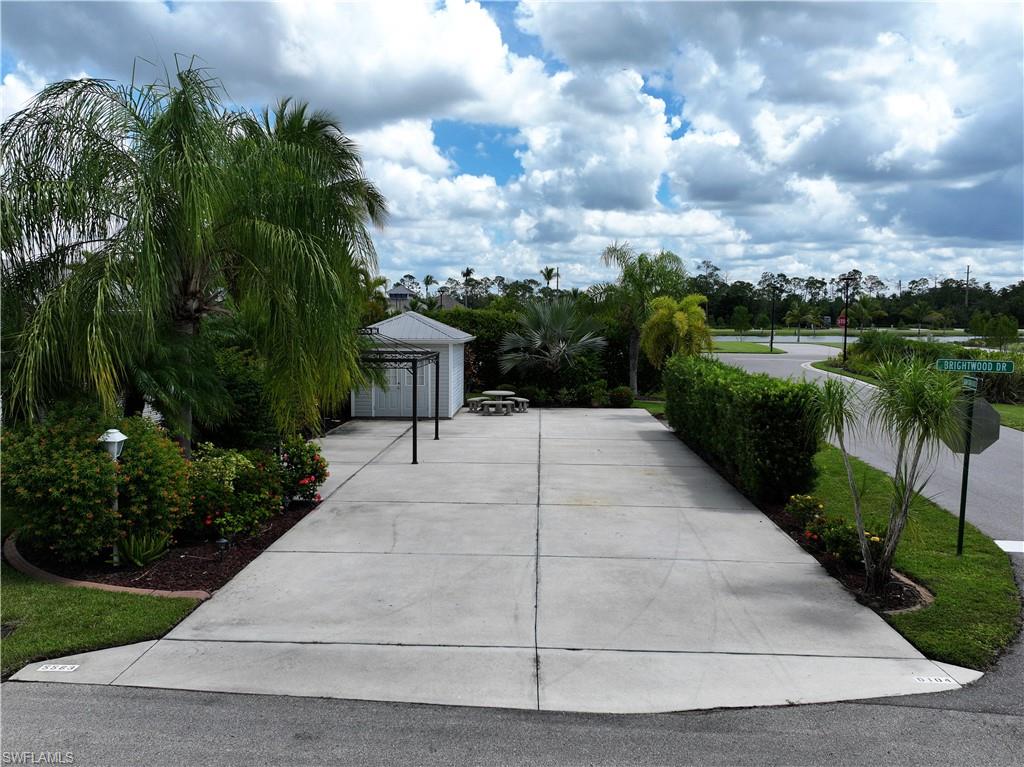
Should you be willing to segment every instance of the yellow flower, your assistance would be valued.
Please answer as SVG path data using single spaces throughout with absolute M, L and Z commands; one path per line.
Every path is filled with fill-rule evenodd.
M 880 542 L 881 539 L 877 536 L 873 536 L 871 539 L 872 542 Z

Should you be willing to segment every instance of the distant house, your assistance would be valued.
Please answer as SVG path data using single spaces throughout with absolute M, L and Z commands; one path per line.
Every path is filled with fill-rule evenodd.
M 465 388 L 464 353 L 466 344 L 475 338 L 470 334 L 412 311 L 406 311 L 370 326 L 378 331 L 377 337 L 379 345 L 387 345 L 386 337 L 402 344 L 439 352 L 440 380 L 439 414 L 441 418 L 452 418 L 464 404 Z M 351 394 L 351 414 L 356 418 L 409 417 L 412 413 L 413 384 L 411 372 L 407 369 L 384 370 L 386 385 L 356 391 Z M 433 364 L 420 369 L 416 386 L 417 396 L 417 414 L 422 417 L 433 417 L 435 378 Z
M 464 304 L 460 302 L 448 293 L 443 293 L 438 296 L 438 308 L 443 309 L 464 308 Z
M 411 299 L 416 295 L 405 287 L 401 285 L 396 285 L 387 291 L 388 300 L 391 308 L 399 312 L 404 312 L 409 309 Z

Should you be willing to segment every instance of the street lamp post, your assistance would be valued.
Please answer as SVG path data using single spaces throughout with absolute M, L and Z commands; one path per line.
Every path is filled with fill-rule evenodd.
M 849 286 L 855 279 L 849 275 L 845 275 L 839 278 L 839 281 L 843 283 L 844 297 L 843 324 L 843 349 L 842 358 L 844 367 L 847 361 L 847 339 L 849 323 Z
M 776 299 L 776 288 L 773 284 L 769 289 L 771 299 L 770 320 L 770 339 L 769 350 L 772 354 L 774 350 L 775 311 Z
M 113 461 L 118 461 L 128 437 L 120 431 L 116 429 L 108 429 L 97 439 L 108 453 Z M 112 561 L 115 566 L 120 565 L 120 556 L 117 543 L 114 543 L 112 555 Z M 116 519 L 118 509 L 118 496 L 115 490 L 112 507 Z

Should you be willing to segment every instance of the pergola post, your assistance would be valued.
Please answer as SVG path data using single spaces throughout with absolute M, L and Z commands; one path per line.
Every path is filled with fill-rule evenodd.
M 439 427 L 440 377 L 439 367 L 440 353 L 438 353 L 434 360 L 435 373 L 434 392 L 435 429 L 434 440 L 439 440 Z
M 417 455 L 417 427 L 418 415 L 417 411 L 418 397 L 418 388 L 417 383 L 419 363 L 413 360 L 410 367 L 412 372 L 412 464 L 418 464 Z

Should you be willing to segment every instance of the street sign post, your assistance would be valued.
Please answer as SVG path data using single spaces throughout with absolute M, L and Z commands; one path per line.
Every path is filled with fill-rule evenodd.
M 1013 360 L 967 359 L 951 359 L 941 358 L 936 361 L 936 367 L 939 371 L 963 373 L 985 373 L 1010 374 L 1014 372 L 1015 366 Z
M 965 418 L 961 430 L 955 435 L 943 439 L 953 452 L 963 452 L 964 456 L 956 555 L 962 556 L 970 459 L 971 454 L 979 454 L 999 439 L 1000 421 L 998 412 L 983 398 L 976 395 L 980 379 L 972 375 L 965 375 L 961 381 L 966 399 Z M 941 358 L 936 360 L 936 367 L 938 371 L 977 374 L 1013 374 L 1015 367 L 1013 360 L 975 359 L 957 359 Z
M 976 395 L 977 378 L 965 377 L 963 381 L 966 403 L 961 429 L 955 434 L 945 438 L 944 441 L 953 452 L 963 452 L 964 457 L 957 540 L 957 556 L 962 556 L 970 460 L 970 456 L 979 454 L 998 440 L 1000 425 L 999 413 L 983 398 Z

